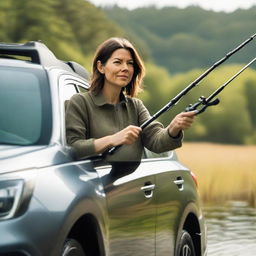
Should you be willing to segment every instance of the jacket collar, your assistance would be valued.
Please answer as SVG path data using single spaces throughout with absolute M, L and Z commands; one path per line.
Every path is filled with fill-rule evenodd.
M 93 93 L 90 90 L 89 95 L 91 96 L 92 100 L 93 101 L 95 105 L 99 106 L 108 105 L 114 105 L 112 104 L 107 103 L 106 99 L 105 99 L 103 94 L 102 91 L 97 94 Z M 117 104 L 122 104 L 127 102 L 127 100 L 124 94 L 123 93 L 122 91 L 120 94 L 120 102 Z

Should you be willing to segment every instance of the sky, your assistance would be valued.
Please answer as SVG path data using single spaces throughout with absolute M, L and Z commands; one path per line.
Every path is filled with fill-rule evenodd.
M 181 8 L 184 8 L 190 5 L 196 5 L 207 10 L 231 12 L 239 8 L 246 9 L 251 8 L 254 4 L 256 7 L 256 0 L 88 0 L 92 3 L 97 6 L 104 6 L 117 4 L 118 6 L 127 8 L 131 9 L 153 5 L 160 8 L 164 6 L 173 6 Z

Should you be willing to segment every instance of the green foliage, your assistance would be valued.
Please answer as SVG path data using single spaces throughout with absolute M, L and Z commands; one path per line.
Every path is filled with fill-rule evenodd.
M 255 112 L 256 108 L 256 76 L 253 81 L 253 79 L 251 79 L 246 81 L 244 86 L 245 96 L 247 99 L 248 109 L 249 115 L 250 117 L 254 128 L 256 128 L 256 116 Z
M 97 9 L 91 4 L 86 1 L 76 0 L 72 0 L 72 4 L 69 0 L 61 0 L 61 7 L 59 10 L 59 14 L 67 21 L 71 28 L 74 34 L 76 39 L 79 43 L 84 54 L 88 54 L 88 52 L 95 51 L 96 46 L 111 36 L 123 36 L 124 34 L 121 29 L 120 29 L 109 19 L 106 16 L 100 9 Z
M 147 45 L 149 49 L 149 55 L 153 57 L 155 63 L 168 69 L 169 72 L 174 73 L 186 71 L 197 68 L 204 68 L 223 56 L 232 49 L 255 33 L 255 25 L 252 21 L 256 15 L 256 6 L 248 10 L 238 10 L 232 13 L 206 11 L 198 7 L 190 7 L 183 9 L 168 7 L 160 9 L 153 7 L 135 9 L 131 11 L 117 7 L 107 8 L 105 10 L 109 17 L 126 29 L 128 34 L 130 30 Z M 242 51 L 231 58 L 229 63 L 246 63 L 249 57 L 254 55 L 255 49 L 253 46 L 247 46 L 247 49 Z
M 0 1 L 0 41 L 5 42 L 23 42 L 40 40 L 46 44 L 59 58 L 66 60 L 74 60 L 84 64 L 88 57 L 92 55 L 99 43 L 112 36 L 120 36 L 124 35 L 123 30 L 117 25 L 107 18 L 103 11 L 97 8 L 87 1 L 81 0 L 39 0 L 41 1 L 27 0 L 18 1 L 12 0 Z
M 144 80 L 144 92 L 139 95 L 142 100 L 147 107 L 150 113 L 152 114 L 154 113 L 162 107 L 163 107 L 163 102 L 165 102 L 168 85 L 171 78 L 170 77 L 169 73 L 164 69 L 160 67 L 157 67 L 155 64 L 147 62 L 145 66 L 146 66 L 146 72 L 147 70 L 146 76 Z
M 15 20 L 12 7 L 12 0 L 7 0 L 5 1 L 0 1 L 0 41 L 4 41 L 5 40 L 9 41 L 10 39 L 10 34 L 12 30 L 13 26 L 13 22 L 15 22 Z

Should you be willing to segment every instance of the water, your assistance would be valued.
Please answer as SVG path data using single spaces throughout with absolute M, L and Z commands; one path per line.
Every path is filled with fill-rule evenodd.
M 247 203 L 243 202 L 231 202 L 223 206 L 208 206 L 204 207 L 204 215 L 205 215 L 208 232 L 208 256 L 256 256 L 256 209 L 249 207 Z

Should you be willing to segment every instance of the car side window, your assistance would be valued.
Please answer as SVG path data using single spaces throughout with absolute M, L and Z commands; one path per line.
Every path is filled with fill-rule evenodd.
M 61 113 L 61 135 L 63 144 L 66 144 L 66 140 L 65 121 L 65 113 L 68 102 L 71 97 L 78 92 L 76 85 L 76 84 L 69 80 L 61 79 L 59 85 L 59 97 Z
M 88 87 L 88 84 L 84 82 L 84 84 L 82 81 L 80 82 L 74 78 L 73 80 L 70 76 L 66 77 L 64 76 L 60 79 L 59 86 L 60 84 L 59 89 L 60 102 L 64 105 L 66 105 L 69 99 L 75 94 L 80 92 L 82 93 L 86 91 Z
M 60 86 L 60 98 L 61 102 L 65 104 L 65 101 L 69 100 L 74 94 L 78 93 L 77 89 L 76 88 L 75 84 L 69 83 L 68 84 L 64 84 Z
M 87 83 L 79 80 L 70 76 L 64 76 L 60 78 L 59 85 L 59 96 L 61 107 L 61 113 L 62 111 L 61 117 L 62 121 L 61 119 L 62 127 L 61 125 L 62 133 L 62 140 L 65 145 L 66 143 L 65 123 L 65 111 L 69 100 L 73 95 L 81 92 L 82 93 L 86 91 L 88 86 Z
M 79 92 L 84 93 L 88 91 L 88 88 L 84 87 L 80 85 L 78 85 L 78 88 Z

